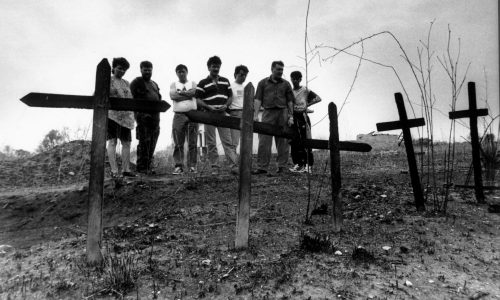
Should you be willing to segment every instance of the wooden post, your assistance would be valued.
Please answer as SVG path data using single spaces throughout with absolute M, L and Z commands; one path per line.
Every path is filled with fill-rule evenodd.
M 411 180 L 415 201 L 417 211 L 424 211 L 425 207 L 423 193 L 422 189 L 416 161 L 415 156 L 410 128 L 409 126 L 403 126 L 402 128 L 405 147 L 408 161 Z M 408 122 L 408 119 L 405 107 L 403 98 L 401 93 L 396 93 L 395 96 L 400 120 L 403 124 Z
M 477 120 L 477 116 L 471 116 L 469 120 L 470 120 L 471 141 L 472 149 L 472 155 L 474 176 L 475 194 L 477 202 L 481 204 L 485 204 L 485 197 L 483 191 L 482 172 L 480 156 L 480 144 L 478 134 Z M 469 111 L 476 111 L 477 109 L 476 99 L 475 82 L 468 82 L 468 93 Z
M 243 115 L 241 121 L 241 138 L 240 157 L 239 192 L 239 197 L 237 219 L 236 225 L 235 248 L 238 249 L 243 249 L 248 248 L 249 230 L 250 205 L 251 195 L 251 174 L 252 160 L 253 138 L 254 90 L 252 83 L 248 83 L 244 90 L 244 96 Z
M 379 123 L 376 124 L 378 131 L 384 131 L 398 129 L 402 129 L 410 174 L 416 207 L 417 211 L 424 211 L 425 207 L 423 194 L 415 156 L 410 128 L 425 125 L 425 120 L 422 118 L 408 120 L 403 98 L 401 93 L 396 93 L 395 96 L 396 103 L 400 120 L 391 122 Z
M 339 136 L 338 127 L 337 108 L 334 103 L 330 103 L 328 107 L 328 111 L 330 123 L 330 134 L 329 141 L 331 173 L 332 197 L 332 216 L 333 232 L 340 232 L 342 228 L 342 204 L 340 192 L 341 184 L 341 172 L 340 157 Z
M 105 161 L 107 121 L 109 102 L 110 78 L 111 68 L 106 58 L 97 65 L 94 105 L 93 125 L 91 149 L 90 176 L 89 188 L 88 209 L 87 254 L 87 263 L 94 265 L 101 264 L 103 259 L 101 251 L 102 241 L 102 218 L 103 196 L 104 169 Z
M 470 122 L 470 132 L 471 138 L 474 179 L 475 183 L 474 184 L 475 194 L 477 202 L 481 204 L 485 202 L 485 197 L 483 192 L 482 171 L 480 157 L 480 144 L 478 135 L 477 118 L 480 116 L 484 116 L 488 115 L 488 109 L 477 109 L 475 83 L 470 81 L 468 84 L 468 93 L 469 109 L 467 110 L 455 111 L 449 112 L 449 119 L 469 118 Z

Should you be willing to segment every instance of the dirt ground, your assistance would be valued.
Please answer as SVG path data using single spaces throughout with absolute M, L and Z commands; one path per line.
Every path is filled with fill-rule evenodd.
M 85 265 L 88 158 L 83 150 L 86 144 L 75 144 L 23 161 L 1 163 L 0 208 L 0 299 L 7 299 L 361 299 L 500 299 L 500 214 L 488 213 L 488 206 L 477 205 L 471 190 L 452 190 L 446 214 L 436 214 L 430 201 L 425 213 L 415 212 L 409 176 L 406 171 L 404 152 L 382 157 L 375 153 L 342 155 L 342 192 L 344 224 L 342 233 L 333 233 L 324 204 L 330 209 L 331 193 L 324 153 L 316 153 L 317 162 L 314 175 L 294 174 L 252 176 L 252 189 L 249 250 L 237 251 L 233 248 L 238 194 L 238 177 L 223 169 L 218 176 L 211 176 L 202 167 L 197 175 L 170 176 L 171 167 L 160 170 L 159 175 L 118 182 L 106 179 L 104 202 L 104 253 L 106 264 L 101 269 Z M 304 224 L 309 197 L 315 212 L 308 224 Z M 500 192 L 487 192 L 487 202 L 500 201 Z

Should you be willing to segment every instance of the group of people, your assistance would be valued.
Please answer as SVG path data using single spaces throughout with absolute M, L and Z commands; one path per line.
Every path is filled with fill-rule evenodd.
M 207 60 L 208 76 L 197 83 L 187 79 L 188 69 L 186 65 L 180 64 L 174 69 L 178 79 L 170 85 L 169 95 L 173 103 L 174 117 L 172 127 L 172 136 L 174 143 L 173 159 L 175 164 L 173 174 L 179 175 L 184 173 L 184 144 L 187 138 L 187 172 L 197 173 L 197 154 L 198 124 L 190 120 L 185 113 L 192 110 L 207 111 L 217 115 L 241 118 L 243 109 L 245 81 L 249 71 L 246 66 L 240 65 L 235 68 L 233 82 L 219 75 L 222 60 L 215 55 Z M 254 99 L 254 120 L 257 120 L 262 107 L 261 122 L 279 126 L 291 126 L 301 138 L 290 142 L 285 138 L 274 137 L 277 150 L 278 173 L 286 172 L 291 148 L 291 155 L 294 166 L 289 171 L 298 173 L 307 172 L 311 173 L 314 160 L 311 149 L 305 148 L 301 140 L 311 138 L 311 126 L 308 114 L 310 106 L 321 101 L 320 97 L 300 84 L 303 76 L 298 70 L 290 74 L 292 85 L 283 78 L 284 62 L 275 60 L 271 65 L 271 75 L 263 79 L 258 83 Z M 155 173 L 152 165 L 153 157 L 160 130 L 159 124 L 160 118 L 159 113 L 147 113 L 110 110 L 108 116 L 107 141 L 107 151 L 112 177 L 120 177 L 116 160 L 116 145 L 119 138 L 122 145 L 122 176 L 127 177 L 137 176 L 130 168 L 131 131 L 136 123 L 137 153 L 137 173 L 149 175 Z M 144 61 L 140 63 L 141 76 L 136 78 L 130 83 L 122 78 L 131 65 L 124 57 L 113 58 L 110 88 L 110 97 L 131 98 L 161 101 L 162 97 L 158 85 L 151 79 L 153 67 L 152 62 Z M 227 160 L 230 166 L 230 173 L 238 174 L 238 156 L 237 151 L 241 131 L 205 124 L 205 134 L 208 156 L 212 174 L 218 174 L 220 169 L 216 138 L 217 131 Z M 251 174 L 267 174 L 271 158 L 272 136 L 259 134 L 257 167 Z

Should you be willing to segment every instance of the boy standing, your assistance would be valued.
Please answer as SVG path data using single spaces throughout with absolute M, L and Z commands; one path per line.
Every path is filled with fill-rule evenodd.
M 219 75 L 219 71 L 221 66 L 221 59 L 217 56 L 213 56 L 208 59 L 207 66 L 209 73 L 208 77 L 199 82 L 196 90 L 197 106 L 207 111 L 223 116 L 227 116 L 226 110 L 228 106 L 228 102 L 232 92 L 229 80 Z M 218 174 L 219 165 L 218 164 L 218 155 L 215 130 L 217 129 L 227 159 L 231 167 L 231 173 L 238 174 L 238 159 L 235 148 L 232 143 L 230 129 L 221 127 L 216 127 L 212 125 L 205 125 L 205 134 L 209 160 L 212 166 L 212 175 Z
M 197 146 L 198 124 L 191 121 L 184 113 L 191 110 L 196 110 L 197 106 L 195 97 L 196 85 L 194 81 L 189 82 L 187 79 L 188 70 L 185 65 L 181 64 L 175 68 L 178 81 L 172 83 L 170 87 L 170 97 L 173 101 L 173 107 L 174 115 L 172 129 L 172 135 L 174 142 L 174 150 L 173 155 L 175 168 L 172 174 L 179 175 L 183 173 L 184 149 L 184 144 L 187 134 L 188 146 L 188 151 L 187 166 L 192 173 L 196 173 L 197 155 Z
M 236 80 L 231 84 L 232 92 L 232 96 L 231 96 L 228 104 L 229 108 L 229 114 L 233 117 L 242 118 L 243 107 L 244 95 L 244 86 L 243 84 L 249 71 L 247 67 L 243 65 L 240 65 L 235 68 L 234 76 Z M 232 144 L 236 150 L 238 146 L 240 138 L 240 130 L 235 129 L 231 129 L 231 136 Z
M 294 167 L 288 170 L 292 172 L 300 173 L 305 172 L 312 173 L 312 167 L 314 163 L 314 157 L 310 148 L 306 149 L 301 140 L 307 139 L 311 139 L 311 125 L 310 120 L 307 114 L 308 107 L 321 101 L 321 98 L 312 91 L 309 90 L 305 87 L 299 85 L 302 79 L 302 74 L 298 71 L 293 71 L 290 76 L 293 87 L 293 93 L 295 98 L 294 105 L 293 119 L 294 121 L 292 128 L 298 132 L 301 139 L 291 142 L 291 154 Z
M 109 110 L 108 114 L 107 137 L 107 152 L 111 170 L 111 176 L 115 178 L 119 176 L 118 167 L 116 160 L 116 153 L 117 139 L 120 139 L 122 150 L 121 156 L 122 160 L 122 175 L 128 177 L 135 177 L 135 174 L 130 171 L 130 157 L 131 135 L 131 130 L 133 130 L 135 125 L 133 112 L 129 111 L 119 111 Z M 129 82 L 122 78 L 130 66 L 129 62 L 123 57 L 114 58 L 112 62 L 112 74 L 110 82 L 110 97 L 123 98 L 133 98 L 129 86 Z

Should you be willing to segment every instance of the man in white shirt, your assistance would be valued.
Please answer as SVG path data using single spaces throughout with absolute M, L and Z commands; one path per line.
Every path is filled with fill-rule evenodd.
M 191 121 L 184 113 L 188 111 L 197 109 L 196 100 L 194 97 L 197 85 L 196 82 L 187 80 L 188 69 L 185 65 L 181 64 L 175 68 L 178 81 L 172 83 L 170 87 L 170 97 L 173 101 L 173 107 L 174 115 L 172 129 L 172 136 L 174 143 L 174 150 L 173 155 L 175 166 L 172 174 L 177 175 L 183 174 L 184 150 L 184 143 L 187 136 L 188 142 L 188 151 L 187 166 L 192 173 L 196 173 L 197 157 L 197 146 L 198 124 Z
M 240 65 L 235 68 L 234 76 L 235 80 L 231 85 L 233 92 L 228 104 L 229 114 L 233 117 L 242 118 L 243 107 L 244 95 L 244 91 L 245 85 L 243 84 L 249 71 L 247 67 L 243 65 Z M 240 130 L 231 129 L 231 140 L 235 150 L 238 147 L 240 138 Z

